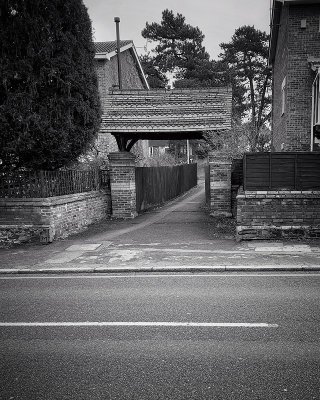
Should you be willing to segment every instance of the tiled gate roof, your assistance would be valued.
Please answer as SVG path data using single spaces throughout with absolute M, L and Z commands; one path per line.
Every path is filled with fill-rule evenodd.
M 105 106 L 102 121 L 102 131 L 117 133 L 131 133 L 130 137 L 142 133 L 147 138 L 149 133 L 157 133 L 160 138 L 169 135 L 161 135 L 161 133 L 173 133 L 213 131 L 231 129 L 231 123 L 232 93 L 230 88 L 212 88 L 208 89 L 183 89 L 165 90 L 161 89 L 153 90 L 115 90 L 109 93 Z

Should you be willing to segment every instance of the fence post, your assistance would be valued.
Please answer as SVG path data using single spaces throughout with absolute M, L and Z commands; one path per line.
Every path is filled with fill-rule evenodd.
M 44 171 L 42 170 L 41 169 L 39 173 L 40 181 L 40 189 L 41 197 L 44 198 L 48 195 L 47 194 L 46 185 L 47 185 L 45 180 L 44 177 Z
M 136 205 L 136 193 L 135 170 L 135 155 L 128 152 L 116 152 L 114 153 L 110 153 L 108 157 L 110 162 L 110 178 L 112 210 L 112 217 L 117 218 L 133 218 L 137 216 Z
M 232 162 L 230 157 L 222 151 L 212 152 L 209 155 L 209 168 L 210 190 L 210 215 L 215 216 L 223 216 L 230 217 L 232 216 L 231 207 L 231 168 Z

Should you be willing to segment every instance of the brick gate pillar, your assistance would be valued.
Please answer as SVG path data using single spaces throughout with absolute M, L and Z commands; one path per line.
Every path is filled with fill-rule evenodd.
M 210 152 L 208 157 L 209 165 L 210 189 L 210 215 L 215 216 L 223 216 L 230 217 L 232 216 L 231 207 L 231 167 L 232 161 L 230 157 L 222 151 Z
M 109 154 L 110 170 L 111 195 L 112 207 L 112 217 L 117 218 L 126 218 L 124 219 L 134 218 L 137 216 L 136 205 L 136 194 L 135 171 L 135 155 L 129 152 L 115 152 Z

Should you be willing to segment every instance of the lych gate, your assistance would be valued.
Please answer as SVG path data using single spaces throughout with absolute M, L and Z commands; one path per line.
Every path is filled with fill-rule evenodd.
M 129 152 L 138 140 L 168 139 L 172 140 L 193 139 L 201 139 L 204 132 L 228 132 L 231 128 L 231 115 L 232 93 L 230 88 L 209 88 L 207 89 L 141 90 L 112 90 L 105 100 L 102 120 L 101 133 L 111 133 L 116 139 L 119 149 L 119 153 L 111 153 L 109 156 L 111 172 L 111 188 L 113 216 L 118 217 L 134 217 L 136 213 L 135 208 L 135 187 L 134 180 L 135 156 Z M 210 174 L 211 178 L 210 188 L 212 199 L 216 198 L 221 212 L 226 215 L 230 213 L 230 206 L 224 206 L 225 200 L 222 195 L 226 185 L 225 180 L 230 179 L 230 171 L 224 176 L 223 170 L 230 170 L 230 163 L 219 153 L 219 165 L 216 165 Z M 211 159 L 213 165 L 215 160 Z

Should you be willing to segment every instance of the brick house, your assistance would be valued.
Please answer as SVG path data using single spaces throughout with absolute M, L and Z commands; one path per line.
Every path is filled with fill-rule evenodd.
M 273 98 L 272 137 L 273 151 L 320 151 L 320 107 L 319 92 L 320 50 L 320 0 L 273 0 L 271 23 L 271 32 L 269 62 L 272 67 L 273 81 Z
M 96 53 L 94 62 L 98 78 L 98 87 L 103 110 L 104 110 L 110 89 L 118 87 L 118 76 L 117 55 L 116 51 L 117 47 L 116 41 L 109 41 L 105 42 L 95 42 L 94 44 Z M 122 83 L 123 89 L 150 89 L 136 50 L 133 41 L 129 40 L 122 40 L 120 43 L 120 52 Z M 111 133 L 99 131 L 98 138 L 96 145 L 99 155 L 105 157 L 111 152 L 118 151 L 117 143 Z M 148 156 L 148 142 L 139 141 L 135 146 L 136 152 Z

